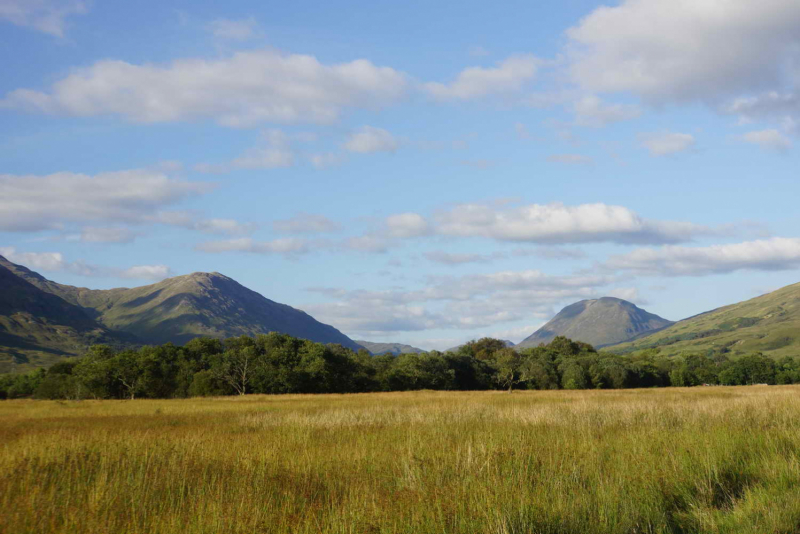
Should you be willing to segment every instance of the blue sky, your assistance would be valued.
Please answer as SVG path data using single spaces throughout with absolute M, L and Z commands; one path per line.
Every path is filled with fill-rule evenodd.
M 0 0 L 0 253 L 61 283 L 97 288 L 140 285 L 195 271 L 220 271 L 271 299 L 303 309 L 357 339 L 404 342 L 439 350 L 486 334 L 520 341 L 566 304 L 585 298 L 619 295 L 669 319 L 678 319 L 800 281 L 797 136 L 800 126 L 800 4 L 792 0 L 633 0 L 604 4 L 589 1 L 488 3 L 482 2 L 144 2 Z

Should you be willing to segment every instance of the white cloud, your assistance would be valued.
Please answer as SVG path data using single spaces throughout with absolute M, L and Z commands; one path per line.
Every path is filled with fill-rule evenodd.
M 490 255 L 462 253 L 448 253 L 441 251 L 433 251 L 424 253 L 424 256 L 429 260 L 433 262 L 451 266 L 472 263 L 486 263 L 490 262 L 498 257 L 497 255 Z
M 610 269 L 623 270 L 645 275 L 684 276 L 700 276 L 712 274 L 728 273 L 740 270 L 753 270 L 766 271 L 789 270 L 800 267 L 800 238 L 772 238 L 734 244 L 716 245 L 704 247 L 667 246 L 656 249 L 638 249 L 624 255 L 612 256 L 604 265 Z
M 738 98 L 723 108 L 724 113 L 739 115 L 743 122 L 748 122 L 766 120 L 775 120 L 780 121 L 783 127 L 787 132 L 796 133 L 797 129 L 797 124 L 800 120 L 800 95 L 796 93 L 780 93 L 776 91 L 770 91 L 757 96 Z
M 257 225 L 253 223 L 241 223 L 233 219 L 227 219 L 216 218 L 212 219 L 206 219 L 198 221 L 192 224 L 192 228 L 201 232 L 212 234 L 216 234 L 239 235 L 251 233 L 257 229 Z
M 257 241 L 250 238 L 236 238 L 227 240 L 213 241 L 198 244 L 194 249 L 204 252 L 213 253 L 236 252 L 245 252 L 261 254 L 280 254 L 288 256 L 308 253 L 311 249 L 310 243 L 306 240 L 295 238 L 282 238 L 269 241 Z
M 684 151 L 693 147 L 695 143 L 695 139 L 691 134 L 667 132 L 657 133 L 643 134 L 639 136 L 641 145 L 649 150 L 651 156 L 655 157 L 675 154 Z
M 753 131 L 749 132 L 741 136 L 741 140 L 745 142 L 758 145 L 763 149 L 770 150 L 784 151 L 792 148 L 792 141 L 782 133 L 775 129 L 765 129 L 767 130 Z
M 581 126 L 596 127 L 603 127 L 609 124 L 638 118 L 642 113 L 640 107 L 635 105 L 617 104 L 606 104 L 598 96 L 588 96 L 576 101 L 573 105 L 573 110 L 576 117 L 576 124 Z
M 386 152 L 395 152 L 399 147 L 399 142 L 391 133 L 383 129 L 370 126 L 363 126 L 357 131 L 349 135 L 347 140 L 342 147 L 350 152 L 363 153 Z
M 545 205 L 534 204 L 517 207 L 496 207 L 478 204 L 459 205 L 448 211 L 440 212 L 436 217 L 435 233 L 444 235 L 468 237 L 485 237 L 503 241 L 527 242 L 549 244 L 613 242 L 622 244 L 641 243 L 661 244 L 688 241 L 697 235 L 713 233 L 709 228 L 685 222 L 659 221 L 645 219 L 626 207 L 598 203 L 566 206 L 559 202 Z
M 86 2 L 74 0 L 0 0 L 0 19 L 6 20 L 18 26 L 27 27 L 58 37 L 63 37 L 66 24 L 66 18 L 71 15 L 85 14 L 88 10 Z
M 385 221 L 387 232 L 390 237 L 399 238 L 406 238 L 422 236 L 428 234 L 430 230 L 429 225 L 426 219 L 417 213 L 402 213 L 388 216 Z
M 170 276 L 171 276 L 171 269 L 165 265 L 138 265 L 120 271 L 118 275 L 121 278 L 155 280 L 161 280 Z
M 525 83 L 533 79 L 536 74 L 540 60 L 531 55 L 520 55 L 509 57 L 492 68 L 472 67 L 463 70 L 452 83 L 448 84 L 433 82 L 423 85 L 427 92 L 435 98 L 442 100 L 469 100 L 494 95 L 510 94 L 519 91 Z
M 61 228 L 65 223 L 116 222 L 137 223 L 156 222 L 162 209 L 191 197 L 201 195 L 213 189 L 212 184 L 172 178 L 161 172 L 140 169 L 91 175 L 63 172 L 42 176 L 0 175 L 0 229 L 4 231 L 35 231 Z
M 273 50 L 237 52 L 231 57 L 216 60 L 194 59 L 177 60 L 167 65 L 137 65 L 118 60 L 102 60 L 87 68 L 79 69 L 54 84 L 49 92 L 26 89 L 13 90 L 0 102 L 0 106 L 37 112 L 75 116 L 118 115 L 135 122 L 150 123 L 210 119 L 228 127 L 248 127 L 267 122 L 294 123 L 303 122 L 328 123 L 337 119 L 345 108 L 376 108 L 397 100 L 404 95 L 407 86 L 406 75 L 387 67 L 379 67 L 364 59 L 326 66 L 312 56 L 284 54 Z
M 290 218 L 283 220 L 277 220 L 273 222 L 273 228 L 277 233 L 294 234 L 335 232 L 341 230 L 341 225 L 330 219 L 324 216 L 315 214 L 300 213 Z
M 800 3 L 790 0 L 725 0 L 624 0 L 615 7 L 599 7 L 568 31 L 572 78 L 587 90 L 602 92 L 630 91 L 651 102 L 699 101 L 712 102 L 754 91 L 774 89 L 787 82 L 800 55 Z
M 84 227 L 79 236 L 80 241 L 94 243 L 130 243 L 136 238 L 137 234 L 128 228 L 120 227 Z
M 365 235 L 346 239 L 344 244 L 345 248 L 357 251 L 375 253 L 385 253 L 388 249 L 388 243 L 382 237 L 371 235 Z
M 217 19 L 208 24 L 208 30 L 212 33 L 215 38 L 220 39 L 236 41 L 246 41 L 257 36 L 258 32 L 258 24 L 253 16 L 248 18 L 239 20 L 223 19 Z
M 555 154 L 547 157 L 547 162 L 582 165 L 590 165 L 594 163 L 594 160 L 590 157 L 584 155 L 576 154 Z
M 23 265 L 35 271 L 58 272 L 65 272 L 76 275 L 91 277 L 104 277 L 151 280 L 159 280 L 171 276 L 171 269 L 165 265 L 141 265 L 125 268 L 106 267 L 88 264 L 82 261 L 68 262 L 60 252 L 18 252 L 15 247 L 0 247 L 0 254 L 13 263 Z
M 295 155 L 291 143 L 298 136 L 291 136 L 278 129 L 271 129 L 261 132 L 257 146 L 250 148 L 228 163 L 216 164 L 201 163 L 194 166 L 195 170 L 202 173 L 223 174 L 236 169 L 261 170 L 290 167 L 294 165 Z

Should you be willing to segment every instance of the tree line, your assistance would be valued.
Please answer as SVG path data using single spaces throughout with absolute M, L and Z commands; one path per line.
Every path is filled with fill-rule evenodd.
M 177 398 L 255 393 L 342 393 L 419 390 L 560 389 L 606 389 L 711 385 L 781 384 L 800 383 L 800 360 L 792 357 L 776 360 L 758 353 L 730 359 L 725 355 L 692 354 L 673 358 L 662 357 L 656 348 L 622 356 L 596 351 L 591 345 L 557 336 L 550 344 L 518 351 L 508 347 L 500 340 L 485 338 L 465 344 L 456 351 L 374 356 L 364 349 L 356 352 L 338 345 L 317 343 L 277 333 L 252 337 L 244 336 L 226 339 L 196 338 L 184 345 L 145 346 L 137 350 L 116 350 L 104 345 L 91 346 L 83 357 L 62 360 L 46 370 L 40 369 L 24 374 L 0 375 L 0 398 L 87 399 Z

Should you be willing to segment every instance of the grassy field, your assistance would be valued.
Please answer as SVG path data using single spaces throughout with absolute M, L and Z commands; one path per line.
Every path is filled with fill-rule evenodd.
M 257 396 L 180 400 L 94 401 L 0 401 L 0 531 L 7 533 L 390 533 L 628 533 L 651 532 L 800 533 L 800 386 L 754 387 L 563 392 L 431 392 L 309 396 Z

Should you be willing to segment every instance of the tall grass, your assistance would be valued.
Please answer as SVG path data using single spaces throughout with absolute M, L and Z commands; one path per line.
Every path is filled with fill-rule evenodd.
M 0 402 L 0 531 L 10 533 L 410 533 L 759 533 L 800 533 L 800 386 L 565 392 L 429 392 L 345 395 L 252 396 L 214 399 L 56 402 L 23 400 Z

